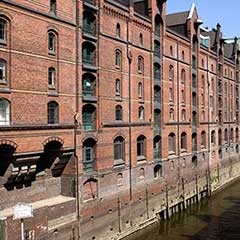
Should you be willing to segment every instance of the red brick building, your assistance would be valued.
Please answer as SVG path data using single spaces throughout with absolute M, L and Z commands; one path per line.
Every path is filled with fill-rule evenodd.
M 25 221 L 25 239 L 79 239 L 100 239 L 118 235 L 149 219 L 174 211 L 174 206 L 181 204 L 185 207 L 191 198 L 199 198 L 236 176 L 239 162 L 239 55 L 237 38 L 230 42 L 223 39 L 220 25 L 211 31 L 202 27 L 202 22 L 194 5 L 189 11 L 166 15 L 166 0 L 135 1 L 121 0 L 86 0 L 74 1 L 52 0 L 1 0 L 0 5 L 0 222 L 0 238 L 11 240 L 18 239 L 20 235 L 20 222 L 13 219 L 12 207 L 20 202 L 33 204 L 34 217 Z

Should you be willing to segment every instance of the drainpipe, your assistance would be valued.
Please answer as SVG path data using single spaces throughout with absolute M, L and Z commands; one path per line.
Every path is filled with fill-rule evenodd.
M 133 196 L 132 189 L 132 158 L 131 154 L 132 144 L 132 138 L 131 119 L 131 97 L 131 69 L 132 57 L 130 51 L 131 51 L 129 45 L 131 44 L 129 34 L 129 29 L 130 15 L 129 18 L 127 20 L 127 48 L 128 66 L 128 93 L 129 97 L 128 106 L 129 110 L 128 114 L 129 122 L 129 129 L 128 127 L 129 133 L 129 173 L 129 186 L 130 204 L 129 202 L 130 208 L 130 224 L 132 227 L 132 217 L 131 208 Z
M 209 54 L 207 56 L 207 76 L 208 92 L 208 150 L 207 167 L 207 182 L 208 196 L 212 195 L 211 194 L 211 189 L 210 168 L 210 143 L 211 145 L 210 138 L 210 134 L 211 136 L 210 129 L 210 90 L 209 73 Z M 216 83 L 216 90 L 218 86 L 217 86 L 218 84 Z
M 80 239 L 80 196 L 79 189 L 80 191 L 79 184 L 79 160 L 77 154 L 77 137 L 78 123 L 78 119 L 77 119 L 79 114 L 78 109 L 79 111 L 79 76 L 78 72 L 79 60 L 79 25 L 80 27 L 79 20 L 79 4 L 78 0 L 76 0 L 75 3 L 75 19 L 76 23 L 75 32 L 75 79 L 75 101 L 76 99 L 75 106 L 74 127 L 74 155 L 76 167 L 76 173 L 74 179 L 75 179 L 76 189 L 76 201 L 77 221 L 77 239 Z
M 179 142 L 180 133 L 179 112 L 180 107 L 179 104 L 180 104 L 179 97 L 180 96 L 179 91 L 180 91 L 179 86 L 179 40 L 177 40 L 177 79 L 176 77 L 177 81 L 177 137 L 178 145 L 177 143 L 178 149 L 178 159 L 177 157 L 178 163 L 178 196 L 180 192 L 180 140 Z

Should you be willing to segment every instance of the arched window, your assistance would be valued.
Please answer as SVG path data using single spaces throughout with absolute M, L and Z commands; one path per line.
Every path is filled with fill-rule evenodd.
M 116 68 L 120 69 L 121 67 L 122 60 L 121 57 L 121 51 L 117 50 L 115 53 L 115 64 Z
M 186 110 L 184 108 L 182 111 L 182 121 L 186 121 Z
M 218 134 L 218 145 L 221 146 L 222 144 L 222 131 L 223 130 L 219 129 Z
M 1 126 L 10 125 L 10 102 L 8 100 L 4 99 L 0 99 L 0 124 Z
M 160 45 L 159 41 L 155 40 L 154 43 L 154 56 L 160 57 Z
M 153 143 L 154 151 L 154 159 L 156 160 L 160 158 L 161 158 L 161 137 L 159 136 L 155 136 L 154 139 Z
M 51 67 L 48 69 L 48 84 L 50 87 L 54 87 L 55 85 L 56 77 L 56 73 L 55 68 Z
M 115 109 L 115 115 L 116 113 L 115 118 L 117 121 L 122 121 L 122 113 L 123 115 L 122 111 L 122 107 L 119 105 L 117 105 Z
M 202 111 L 202 121 L 205 121 L 205 111 Z
M 143 89 L 141 81 L 139 84 L 138 82 L 138 97 L 141 98 L 143 97 Z
M 154 79 L 156 80 L 160 80 L 161 76 L 160 65 L 158 63 L 154 63 Z
M 158 14 L 155 18 L 155 35 L 160 36 L 161 28 L 161 18 Z
M 192 56 L 192 66 L 195 71 L 197 67 L 197 61 L 195 56 Z
M 161 113 L 160 109 L 154 109 L 154 127 L 157 128 L 160 126 L 161 120 Z
M 117 23 L 116 28 L 116 35 L 119 39 L 121 36 L 121 28 L 119 23 Z
M 6 43 L 7 39 L 7 22 L 3 19 L 0 18 L 0 43 Z
M 48 33 L 48 50 L 49 54 L 55 55 L 56 54 L 56 50 L 57 38 L 55 33 L 51 31 L 49 32 Z
M 206 133 L 207 132 L 203 131 L 201 133 L 201 146 L 202 148 L 206 148 Z
M 119 163 L 119 164 L 123 162 L 121 161 L 124 161 L 124 139 L 120 136 L 116 138 L 115 137 L 114 144 L 114 155 L 115 165 Z
M 229 130 L 225 129 L 224 136 L 225 143 L 229 142 L 228 141 L 228 131 Z
M 169 88 L 169 101 L 172 102 L 173 102 L 173 96 L 174 98 L 173 93 L 173 88 Z
M 197 135 L 198 134 L 194 133 L 192 135 L 192 151 L 195 152 L 197 151 Z
M 82 113 L 82 127 L 84 131 L 93 131 L 95 129 L 96 121 L 96 110 L 95 106 L 94 106 L 90 104 L 87 104 L 83 106 Z
M 201 80 L 202 89 L 205 89 L 205 79 L 204 75 L 202 75 Z
M 141 33 L 140 32 L 139 39 L 140 46 L 143 46 L 143 34 Z
M 215 144 L 215 132 L 214 129 L 211 133 L 211 144 Z
M 239 131 L 237 127 L 235 131 L 236 131 L 236 142 L 240 141 L 239 140 Z
M 83 24 L 82 29 L 83 27 L 83 32 L 94 36 L 96 35 L 96 18 L 94 14 L 92 12 L 88 11 L 84 11 L 83 14 Z
M 169 67 L 169 80 L 172 81 L 174 80 L 174 68 L 171 64 Z
M 181 135 L 181 151 L 187 151 L 187 135 L 184 131 Z
M 2 59 L 0 59 L 0 82 L 2 83 L 6 83 L 7 80 L 6 75 L 6 61 Z
M 139 120 L 142 120 L 143 122 L 144 118 L 144 107 L 140 106 L 142 107 L 139 107 L 138 112 Z
M 170 56 L 173 56 L 173 48 L 174 47 L 170 46 Z
M 181 74 L 181 80 L 182 84 L 185 84 L 186 78 L 186 73 L 184 69 L 182 69 Z
M 193 111 L 192 114 L 192 122 L 195 127 L 197 124 L 197 112 Z
M 95 90 L 96 86 L 95 82 L 96 82 L 95 76 L 89 73 L 85 73 L 84 75 L 83 73 L 82 80 L 82 92 L 83 96 L 94 96 L 96 95 Z
M 235 129 L 231 128 L 230 133 L 230 141 L 233 142 L 234 140 L 234 130 Z
M 168 148 L 169 154 L 175 154 L 176 151 L 175 150 L 176 145 L 175 142 L 175 134 L 174 133 L 170 133 L 168 137 Z
M 116 79 L 115 85 L 115 89 L 116 95 L 120 96 L 121 94 L 121 83 L 120 79 Z
M 185 92 L 183 88 L 181 92 L 182 100 L 182 104 L 186 103 L 185 102 Z
M 59 122 L 59 107 L 57 102 L 53 101 L 52 101 L 48 103 L 48 124 L 58 124 Z
M 185 61 L 185 53 L 186 52 L 182 51 L 182 61 Z
M 96 56 L 95 51 L 96 53 L 96 49 L 95 45 L 90 42 L 85 41 L 84 43 L 83 41 L 82 48 L 82 58 L 83 64 L 88 65 L 95 66 L 96 62 Z
M 146 158 L 146 137 L 142 135 L 140 135 L 137 139 L 137 156 L 138 160 L 141 160 Z
M 205 64 L 204 59 L 202 59 L 202 66 L 204 69 Z
M 157 85 L 155 85 L 154 88 L 154 101 L 160 103 L 161 101 L 161 88 Z
M 143 72 L 144 66 L 144 62 L 143 57 L 139 56 L 138 59 L 138 72 L 142 74 Z
M 170 121 L 174 121 L 174 110 L 172 107 L 169 111 L 169 119 Z
M 197 156 L 194 156 L 192 159 L 192 163 L 193 167 L 197 167 L 198 161 Z
M 154 178 L 161 178 L 162 176 L 162 166 L 158 164 L 158 166 L 157 164 L 154 168 Z
M 90 138 L 89 138 L 84 141 L 82 150 L 83 160 L 83 165 L 84 171 L 88 172 L 89 171 L 93 171 L 95 168 L 95 159 L 96 145 L 96 141 L 94 139 Z

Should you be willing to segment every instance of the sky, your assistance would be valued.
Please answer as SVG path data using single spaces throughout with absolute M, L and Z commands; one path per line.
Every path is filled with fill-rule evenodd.
M 236 36 L 240 38 L 240 0 L 226 0 L 228 1 L 220 0 L 167 0 L 167 14 L 177 12 L 185 11 L 190 10 L 193 2 L 196 4 L 197 10 L 199 16 L 203 22 L 203 27 L 209 26 L 207 28 L 211 29 L 216 26 L 218 21 L 222 27 L 222 31 L 225 38 L 231 38 Z

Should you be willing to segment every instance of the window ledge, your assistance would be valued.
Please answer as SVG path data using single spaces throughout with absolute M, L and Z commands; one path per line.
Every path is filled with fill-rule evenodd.
M 181 153 L 186 153 L 188 151 L 185 149 L 181 149 Z
M 49 96 L 57 96 L 55 97 L 59 96 L 57 92 L 54 90 L 50 90 L 48 93 Z
M 114 168 L 119 168 L 125 166 L 125 161 L 122 159 L 116 159 L 118 160 L 114 160 Z
M 11 93 L 11 89 L 7 87 L 5 88 L 0 88 L 0 93 Z
M 0 85 L 7 85 L 8 81 L 6 80 L 0 80 Z
M 137 156 L 137 161 L 142 162 L 142 161 L 146 161 L 146 157 L 144 156 Z
M 169 151 L 168 154 L 170 156 L 175 156 L 175 152 L 173 151 Z
M 56 56 L 56 52 L 51 50 L 48 50 L 48 54 L 52 56 Z
M 0 40 L 0 44 L 3 45 L 7 46 L 5 45 L 7 45 L 7 41 L 5 40 Z

